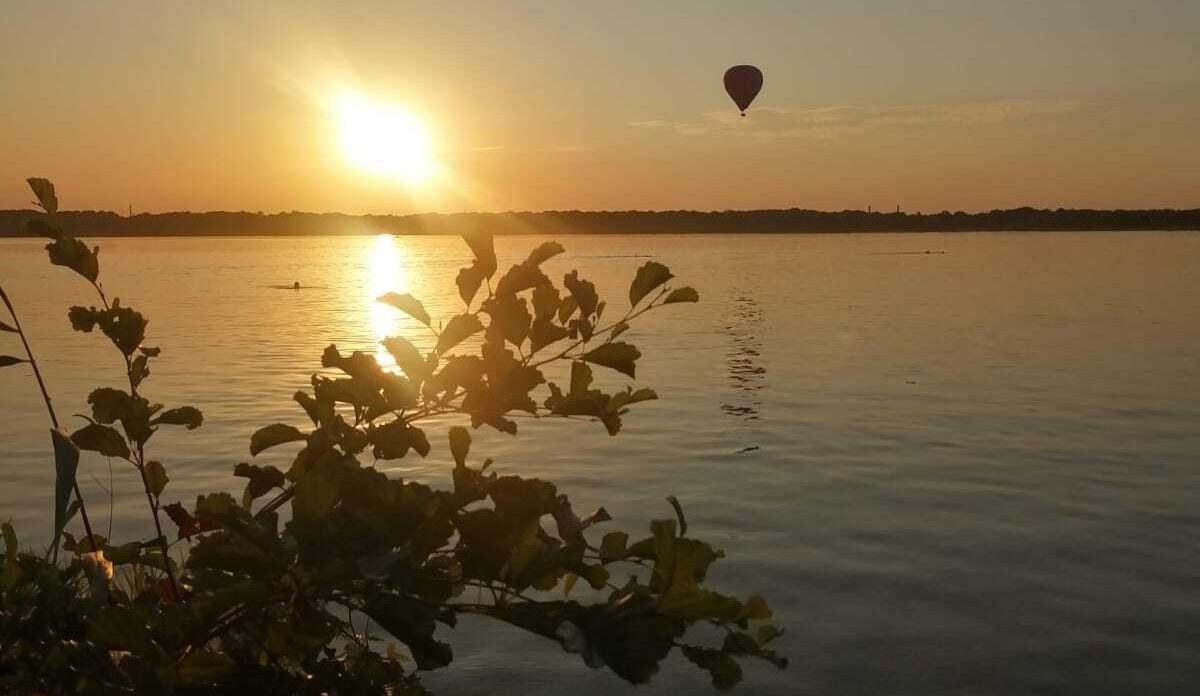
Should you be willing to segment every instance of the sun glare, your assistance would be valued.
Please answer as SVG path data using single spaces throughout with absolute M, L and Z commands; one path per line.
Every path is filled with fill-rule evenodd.
M 436 168 L 431 139 L 426 128 L 416 116 L 397 107 L 368 100 L 359 96 L 346 96 L 337 104 L 337 116 L 342 149 L 348 161 L 357 168 L 370 173 L 394 178 L 412 185 L 424 183 L 432 177 Z

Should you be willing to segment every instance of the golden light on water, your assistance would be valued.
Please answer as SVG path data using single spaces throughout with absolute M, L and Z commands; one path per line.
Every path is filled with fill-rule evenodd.
M 368 315 L 372 336 L 377 343 L 376 357 L 382 367 L 389 368 L 395 365 L 394 358 L 377 342 L 400 333 L 398 311 L 377 301 L 378 297 L 388 292 L 409 293 L 410 280 L 404 251 L 391 234 L 382 234 L 377 236 L 369 248 L 367 293 Z
M 335 108 L 341 147 L 348 162 L 356 168 L 366 172 L 395 179 L 409 185 L 424 184 L 433 177 L 437 169 L 432 139 L 426 127 L 417 116 L 395 105 L 372 101 L 359 94 L 347 94 L 340 98 Z

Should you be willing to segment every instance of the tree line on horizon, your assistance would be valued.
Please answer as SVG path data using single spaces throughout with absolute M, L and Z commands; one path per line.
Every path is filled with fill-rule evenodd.
M 1200 230 L 1200 209 L 1093 210 L 1020 208 L 972 213 L 964 212 L 917 213 L 786 209 L 734 211 L 560 211 L 484 213 L 429 213 L 398 215 L 352 215 L 340 213 L 285 212 L 269 214 L 249 212 L 195 212 L 145 213 L 127 217 L 108 211 L 59 212 L 60 223 L 69 235 L 85 229 L 90 236 L 284 236 L 396 233 L 400 234 L 467 234 L 478 231 L 500 234 L 582 234 L 915 232 L 1057 230 Z M 0 237 L 36 236 L 27 226 L 38 213 L 32 210 L 0 210 Z

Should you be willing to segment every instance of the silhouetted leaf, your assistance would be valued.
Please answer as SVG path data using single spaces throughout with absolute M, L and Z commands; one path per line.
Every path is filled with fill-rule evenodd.
M 203 413 L 194 407 L 188 406 L 184 406 L 166 410 L 151 422 L 157 424 L 180 425 L 186 426 L 187 430 L 193 430 L 201 426 L 203 422 Z
M 180 503 L 176 502 L 162 507 L 162 509 L 176 525 L 178 529 L 178 538 L 185 538 L 190 537 L 201 532 L 199 523 L 194 516 L 183 507 Z
M 600 551 L 600 555 L 602 560 L 608 561 L 621 559 L 625 557 L 628 538 L 628 533 L 616 531 L 605 534 L 602 540 Z
M 428 378 L 431 371 L 431 366 L 412 343 L 402 337 L 397 337 L 384 338 L 382 343 L 392 356 L 398 366 L 415 382 L 421 382 Z
M 541 320 L 533 323 L 530 329 L 529 336 L 531 347 L 531 352 L 535 353 L 539 351 L 543 348 L 567 337 L 569 332 L 564 328 L 547 320 Z
M 57 548 L 63 530 L 69 518 L 68 510 L 75 484 L 80 451 L 65 433 L 53 428 L 50 432 L 55 458 L 55 527 L 52 548 Z
M 68 316 L 71 324 L 74 330 L 82 332 L 91 332 L 97 323 L 99 311 L 94 308 L 90 308 L 79 306 L 74 306 L 69 309 Z
M 492 233 L 476 232 L 462 235 L 464 240 L 470 248 L 475 258 L 475 266 L 482 276 L 490 278 L 495 272 L 497 268 L 497 264 Z
M 6 355 L 0 355 L 0 367 L 10 366 L 28 362 L 28 360 Z
M 482 324 L 476 316 L 471 314 L 460 314 L 450 319 L 440 333 L 436 348 L 436 352 L 440 355 L 444 355 L 455 346 L 484 328 Z
M 532 251 L 524 263 L 529 266 L 537 266 L 556 255 L 564 253 L 565 250 L 561 244 L 555 241 L 549 241 L 541 244 Z
M 99 273 L 98 256 L 98 247 L 90 249 L 81 241 L 73 237 L 62 236 L 57 238 L 45 247 L 48 252 L 51 263 L 71 269 L 91 282 L 96 282 Z
M 682 287 L 671 291 L 664 300 L 662 304 L 667 304 L 685 302 L 699 302 L 699 297 L 698 292 L 694 289 L 690 287 Z
M 58 201 L 53 183 L 44 178 L 29 178 L 26 180 L 35 195 L 38 203 L 46 213 L 53 215 L 58 211 Z
M 550 284 L 550 281 L 538 267 L 524 264 L 519 264 L 511 267 L 495 286 L 495 295 L 500 296 L 513 295 L 528 289 Z
M 19 333 L 17 329 L 1 321 L 0 322 L 0 331 L 7 332 L 15 333 Z
M 378 301 L 391 306 L 407 314 L 427 326 L 431 326 L 431 321 L 430 316 L 421 303 L 410 294 L 401 294 L 390 292 L 379 297 Z
M 90 424 L 76 431 L 71 435 L 71 439 L 78 448 L 82 450 L 97 452 L 104 456 L 122 458 L 127 459 L 131 454 L 125 439 L 113 428 L 98 424 Z
M 714 687 L 719 691 L 728 691 L 738 684 L 742 678 L 742 670 L 739 664 L 731 657 L 722 651 L 690 646 L 683 646 L 682 650 L 685 656 L 693 663 L 709 672 Z
M 578 308 L 578 304 L 573 295 L 562 299 L 557 311 L 558 319 L 560 323 L 565 323 Z
M 528 335 L 532 318 L 528 311 L 525 299 L 514 295 L 498 293 L 496 297 L 489 300 L 483 304 L 482 311 L 488 314 L 490 321 L 488 329 L 488 335 L 498 337 L 517 346 L 521 345 Z
M 614 369 L 627 375 L 635 379 L 636 361 L 642 354 L 632 345 L 621 342 L 614 342 L 601 345 L 582 355 L 582 360 Z
M 478 267 L 474 266 L 461 268 L 456 278 L 456 284 L 459 290 L 460 296 L 465 304 L 469 306 L 477 292 L 485 277 Z
M 551 284 L 537 286 L 532 294 L 532 302 L 534 309 L 534 321 L 548 321 L 553 319 L 560 304 L 560 297 L 558 289 Z
M 653 261 L 649 261 L 639 268 L 629 290 L 629 296 L 631 307 L 636 305 L 648 294 L 674 277 L 668 268 L 662 264 Z
M 129 377 L 134 387 L 139 386 L 150 373 L 148 366 L 148 358 L 144 355 L 140 355 L 132 361 L 130 368 Z
M 388 460 L 403 458 L 410 449 L 417 451 L 419 455 L 423 457 L 427 456 L 430 450 L 430 445 L 423 430 L 409 425 L 400 420 L 396 420 L 382 426 L 372 429 L 369 434 L 368 439 L 374 446 L 373 453 L 376 458 Z
M 577 360 L 572 362 L 570 380 L 570 394 L 575 395 L 581 394 L 585 392 L 591 384 L 593 380 L 593 374 L 590 367 L 585 363 Z
M 454 426 L 449 429 L 448 435 L 450 447 L 453 458 L 458 466 L 464 466 L 470 448 L 471 438 L 469 433 L 466 428 L 459 426 Z
M 144 468 L 144 474 L 147 487 L 155 497 L 160 497 L 170 479 L 169 478 L 164 466 L 159 461 L 153 460 L 148 462 Z
M 251 436 L 250 455 L 255 456 L 260 452 L 280 444 L 306 440 L 307 436 L 293 426 L 278 423 L 261 428 Z
M 246 488 L 242 506 L 249 508 L 249 503 L 266 494 L 273 489 L 283 487 L 286 481 L 283 473 L 274 466 L 261 467 L 242 462 L 236 465 L 234 471 L 234 476 L 249 478 Z
M 574 270 L 564 276 L 563 284 L 569 291 L 585 318 L 589 316 L 595 311 L 598 301 L 598 295 L 592 282 L 578 278 L 578 271 Z M 560 311 L 560 320 L 565 320 L 562 316 Z
M 453 657 L 450 646 L 435 640 L 433 636 L 436 627 L 434 609 L 408 598 L 378 594 L 367 601 L 364 612 L 389 633 L 409 648 L 420 670 L 436 669 L 448 665 Z
M 144 338 L 147 321 L 139 312 L 127 307 L 121 307 L 119 298 L 114 298 L 110 309 L 72 307 L 69 312 L 69 317 L 75 331 L 90 332 L 98 325 L 102 331 L 124 355 L 130 356 L 138 349 Z
M 624 321 L 621 321 L 614 325 L 610 333 L 610 339 L 615 339 L 629 329 L 630 325 Z

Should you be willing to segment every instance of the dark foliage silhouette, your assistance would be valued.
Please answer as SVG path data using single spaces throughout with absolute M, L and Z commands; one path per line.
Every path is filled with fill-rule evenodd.
M 568 497 L 547 481 L 503 473 L 472 453 L 470 429 L 458 424 L 438 438 L 426 431 L 431 419 L 453 413 L 467 424 L 517 434 L 519 416 L 593 421 L 616 436 L 635 405 L 658 397 L 648 388 L 604 392 L 593 384 L 594 366 L 635 377 L 640 350 L 620 338 L 633 321 L 670 304 L 699 301 L 695 289 L 671 286 L 673 275 L 665 265 L 649 261 L 636 271 L 623 312 L 610 305 L 574 270 L 556 287 L 540 265 L 564 250 L 555 241 L 539 245 L 526 260 L 500 274 L 490 235 L 466 236 L 474 260 L 455 277 L 464 309 L 442 324 L 412 295 L 388 294 L 378 300 L 414 318 L 435 336 L 436 348 L 425 353 L 401 335 L 383 341 L 400 372 L 384 370 L 371 354 L 326 348 L 310 388 L 293 396 L 310 425 L 270 424 L 250 434 L 250 456 L 280 446 L 297 451 L 288 470 L 242 461 L 232 471 L 245 482 L 241 500 L 221 491 L 199 496 L 194 505 L 169 501 L 169 467 L 149 454 L 154 434 L 163 427 L 198 428 L 204 420 L 197 407 L 155 404 L 143 390 L 161 350 L 146 345 L 147 318 L 105 291 L 98 251 L 65 232 L 50 181 L 29 180 L 44 212 L 28 224 L 47 238 L 50 260 L 87 280 L 98 304 L 70 308 L 69 321 L 80 332 L 102 334 L 119 354 L 126 382 L 92 390 L 85 425 L 67 436 L 60 429 L 39 371 L 35 372 L 51 415 L 57 479 L 53 543 L 45 556 L 21 551 L 12 525 L 4 524 L 0 574 L 0 693 L 233 693 L 343 694 L 424 693 L 415 672 L 449 666 L 454 654 L 435 632 L 465 614 L 483 615 L 558 642 L 593 668 L 605 667 L 632 683 L 646 682 L 674 648 L 709 674 L 718 690 L 734 686 L 743 676 L 737 659 L 755 656 L 782 668 L 786 662 L 768 646 L 780 634 L 762 597 L 739 599 L 706 588 L 706 571 L 723 553 L 690 535 L 682 506 L 671 496 L 672 518 L 654 521 L 642 539 L 620 531 L 596 532 L 610 518 L 603 508 L 580 517 Z M 140 474 L 154 538 L 118 544 L 93 532 L 74 476 L 81 452 L 122 461 Z M 453 467 L 449 491 L 387 476 L 370 463 L 438 453 Z M 7 295 L 2 295 L 14 322 L 0 328 L 23 339 L 26 357 L 0 356 L 0 368 L 37 364 Z M 569 380 L 560 386 L 542 373 L 556 364 L 569 369 Z M 78 514 L 85 523 L 82 539 L 66 530 Z

